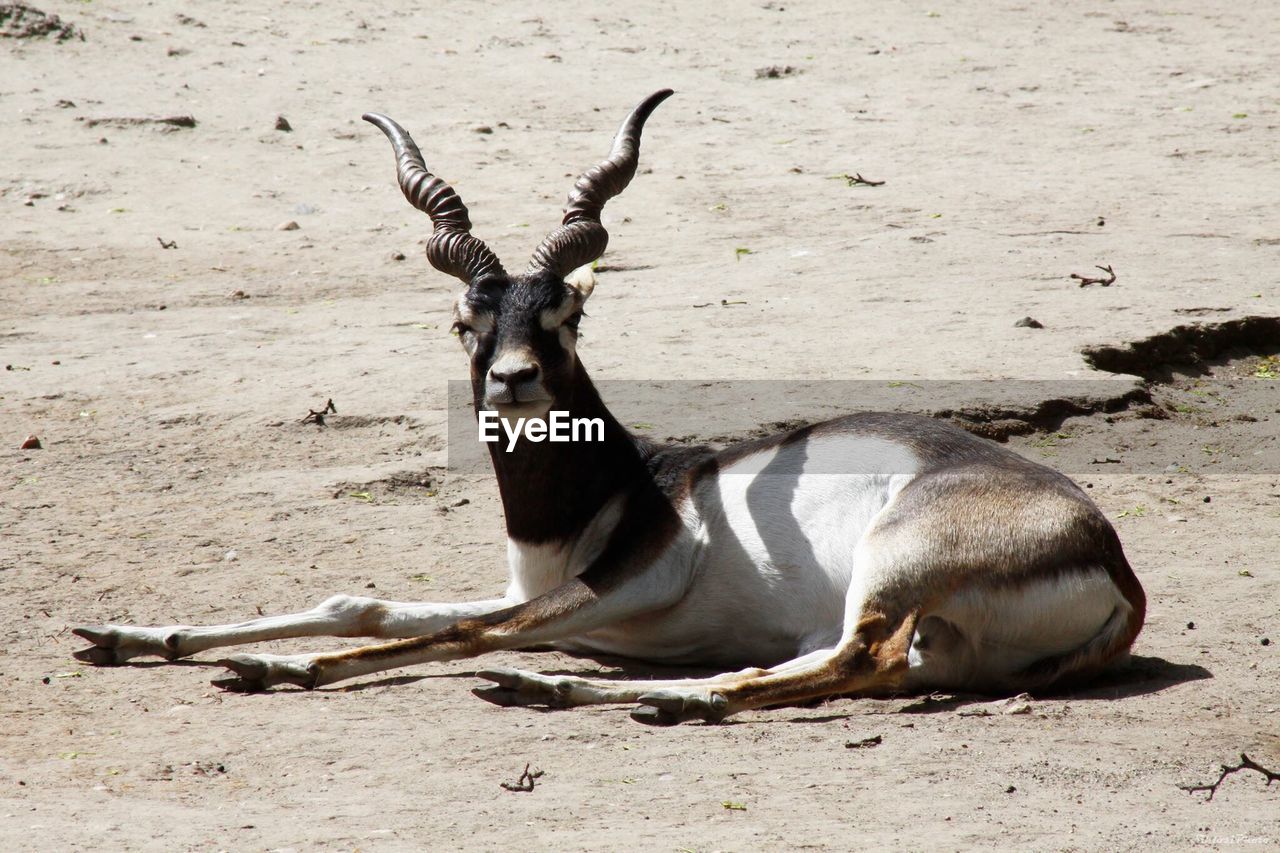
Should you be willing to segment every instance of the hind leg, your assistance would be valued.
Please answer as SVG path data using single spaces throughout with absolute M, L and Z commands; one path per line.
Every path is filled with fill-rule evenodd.
M 637 721 L 660 725 L 670 725 L 694 719 L 716 722 L 741 711 L 777 705 L 788 705 L 824 697 L 895 689 L 901 684 L 908 668 L 908 655 L 919 614 L 919 609 L 887 606 L 888 602 L 871 601 L 862 609 L 855 625 L 836 648 L 818 652 L 757 677 L 723 681 L 699 686 L 659 689 L 638 697 L 641 707 L 631 714 Z
M 643 706 L 632 714 L 640 722 L 668 725 L 691 719 L 715 721 L 742 710 L 797 702 L 834 695 L 896 687 L 907 670 L 910 645 L 919 618 L 921 597 L 915 583 L 904 584 L 891 559 L 878 558 L 865 538 L 854 555 L 853 581 L 845 594 L 845 623 L 841 641 L 833 648 L 819 650 L 768 669 L 753 669 L 706 678 L 669 681 L 602 681 L 510 671 L 490 670 L 479 674 L 499 684 L 497 688 L 482 688 L 476 694 L 502 705 L 549 705 L 559 707 L 575 705 L 638 702 Z
M 708 677 L 662 680 L 619 680 L 584 678 L 575 676 L 548 675 L 510 668 L 496 668 L 479 671 L 476 675 L 493 682 L 497 686 L 476 688 L 473 693 L 483 699 L 504 706 L 544 706 L 564 708 L 587 705 L 636 703 L 644 695 L 663 690 L 682 689 L 716 689 L 763 676 L 803 667 L 830 654 L 830 650 L 820 650 L 769 669 L 753 668 Z
M 642 696 L 657 690 L 714 688 L 767 674 L 768 670 L 752 668 L 710 677 L 663 680 L 613 680 L 551 675 L 509 668 L 494 668 L 477 672 L 478 676 L 493 682 L 495 686 L 479 687 L 471 691 L 478 697 L 502 706 L 535 706 L 561 708 L 605 704 L 626 704 L 638 702 Z

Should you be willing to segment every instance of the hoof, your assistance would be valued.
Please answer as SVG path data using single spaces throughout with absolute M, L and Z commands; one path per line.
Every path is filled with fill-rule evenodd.
M 94 646 L 72 652 L 72 657 L 79 661 L 95 666 L 113 666 L 120 662 L 117 657 L 114 649 Z
M 475 696 L 500 707 L 525 707 L 545 704 L 532 697 L 520 693 L 515 690 L 502 687 L 478 687 L 471 690 Z
M 93 643 L 91 648 L 73 652 L 73 656 L 78 660 L 98 666 L 121 664 L 138 657 L 153 656 L 174 660 L 184 655 L 179 652 L 182 634 L 176 630 L 128 626 L 99 625 L 73 628 L 72 633 Z
M 234 678 L 215 679 L 210 682 L 215 686 L 233 692 L 256 692 L 282 684 L 291 684 L 310 690 L 316 686 L 319 676 L 319 668 L 313 663 L 308 663 L 306 657 L 235 655 L 218 661 L 218 665 L 225 667 L 234 674 Z
M 497 668 L 478 671 L 477 676 L 496 683 L 497 687 L 484 687 L 473 690 L 474 694 L 488 701 L 505 706 L 540 706 L 554 708 L 564 708 L 573 704 L 570 700 L 572 685 L 564 680 L 507 668 Z
M 642 706 L 632 710 L 629 715 L 633 721 L 646 725 L 657 727 L 667 727 L 679 724 L 681 720 L 654 707 Z
M 494 683 L 498 686 L 475 687 L 471 692 L 479 698 L 501 707 L 527 706 L 536 703 L 535 698 L 522 693 L 518 690 L 526 680 L 517 670 L 506 668 L 498 668 L 478 671 L 476 675 Z
M 210 684 L 215 687 L 226 692 L 247 694 L 251 693 L 262 692 L 265 690 L 265 685 L 258 683 L 246 682 L 238 678 L 221 678 L 210 680 Z
M 521 674 L 516 670 L 508 668 L 497 668 L 493 669 L 481 670 L 476 673 L 478 677 L 494 682 L 500 687 L 512 690 L 517 689 L 524 680 Z
M 664 690 L 641 695 L 638 700 L 643 707 L 635 709 L 631 715 L 634 720 L 649 725 L 669 726 L 696 719 L 711 723 L 718 723 L 727 716 L 727 701 L 723 695 L 714 692 L 705 696 L 693 693 L 685 693 L 669 690 Z
M 235 677 L 211 680 L 211 685 L 230 692 L 248 693 L 264 691 L 266 687 L 267 665 L 263 662 L 246 655 L 239 655 L 217 661 L 217 663 L 231 671 Z
M 72 633 L 93 643 L 97 646 L 108 647 L 115 647 L 119 641 L 119 635 L 116 630 L 107 626 L 96 626 L 92 627 L 78 627 L 72 629 Z
M 108 666 L 123 662 L 114 652 L 120 641 L 119 633 L 113 629 L 106 626 L 72 628 L 72 633 L 94 644 L 91 647 L 73 652 L 72 655 L 76 660 L 96 666 Z

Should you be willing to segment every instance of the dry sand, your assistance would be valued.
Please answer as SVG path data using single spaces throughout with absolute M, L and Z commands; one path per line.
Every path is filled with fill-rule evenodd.
M 1170 849 L 1280 846 L 1280 793 L 1254 772 L 1231 775 L 1211 802 L 1178 786 L 1210 780 L 1241 752 L 1280 768 L 1280 476 L 1275 388 L 1256 349 L 1210 329 L 1222 357 L 1208 370 L 1150 390 L 1174 417 L 1156 421 L 1131 404 L 1114 414 L 1040 421 L 1014 444 L 1086 481 L 1117 527 L 1151 600 L 1133 671 L 1089 690 L 1033 700 L 1030 713 L 978 715 L 966 699 L 854 701 L 745 714 L 722 726 L 639 727 L 618 707 L 551 713 L 493 707 L 471 696 L 473 664 L 424 667 L 333 689 L 240 696 L 214 691 L 207 661 L 95 669 L 75 664 L 69 626 L 100 621 L 209 623 L 305 608 L 338 591 L 425 600 L 489 597 L 504 587 L 504 540 L 494 484 L 482 471 L 446 475 L 445 380 L 465 378 L 464 355 L 446 333 L 453 285 L 420 258 L 428 222 L 398 196 L 387 142 L 358 116 L 373 108 L 399 119 L 468 202 L 477 231 L 516 269 L 556 218 L 572 176 L 602 155 L 618 119 L 644 94 L 667 85 L 679 92 L 649 122 L 639 178 L 605 213 L 613 240 L 586 325 L 582 356 L 598 379 L 877 379 L 1110 379 L 1123 394 L 1135 380 L 1091 370 L 1080 350 L 1155 336 L 1181 324 L 1279 315 L 1280 18 L 1268 2 L 936 3 L 648 3 L 402 3 L 400 14 L 321 3 L 137 2 L 40 3 L 82 29 L 86 40 L 0 39 L 0 363 L 0 498 L 0 849 L 852 849 L 861 848 Z M 507 654 L 487 662 L 590 674 L 598 664 L 555 654 Z M 688 399 L 676 393 L 644 414 L 657 433 L 681 418 Z M 546 772 L 532 794 L 503 791 L 527 761 Z M 1080 288 L 1066 276 L 1110 263 L 1116 284 Z M 341 411 L 323 430 L 297 421 L 331 396 Z M 864 407 L 854 396 L 792 415 L 816 417 Z M 96 120 L 193 116 L 195 128 Z M 857 172 L 884 186 L 849 186 L 836 176 Z M 343 648 L 337 641 L 278 644 L 281 649 Z M 33 432 L 44 450 L 16 449 Z M 1028 314 L 1046 328 L 1014 328 Z

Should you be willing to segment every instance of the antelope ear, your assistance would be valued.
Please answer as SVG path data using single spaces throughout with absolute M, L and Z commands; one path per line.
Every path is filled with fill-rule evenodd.
M 586 301 L 593 291 L 597 280 L 590 263 L 573 270 L 564 280 L 565 284 L 577 292 L 582 302 Z

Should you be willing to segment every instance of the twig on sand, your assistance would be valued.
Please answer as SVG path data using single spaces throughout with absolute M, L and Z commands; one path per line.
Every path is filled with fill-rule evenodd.
M 539 770 L 530 771 L 530 764 L 527 762 L 522 773 L 516 782 L 501 782 L 500 785 L 504 790 L 515 792 L 530 792 L 534 790 L 535 786 L 535 780 L 543 776 L 545 771 Z
M 320 426 L 325 426 L 325 416 L 331 413 L 336 414 L 337 410 L 331 398 L 329 398 L 325 406 L 319 411 L 309 409 L 308 413 L 301 421 L 301 423 L 313 423 Z
M 158 236 L 156 238 L 162 249 L 168 250 L 169 249 L 176 249 L 179 245 L 174 241 L 168 241 Z
M 1267 788 L 1274 781 L 1280 780 L 1280 772 L 1272 771 L 1265 768 L 1256 763 L 1245 754 L 1240 754 L 1241 763 L 1234 766 L 1221 765 L 1221 773 L 1217 780 L 1210 784 L 1196 785 L 1183 785 L 1178 787 L 1191 793 L 1202 791 L 1208 791 L 1207 802 L 1212 800 L 1218 789 L 1227 776 L 1243 770 L 1252 770 L 1262 773 L 1266 779 Z
M 1079 287 L 1083 287 L 1096 284 L 1106 287 L 1112 285 L 1116 280 L 1116 274 L 1110 265 L 1104 266 L 1096 266 L 1096 268 L 1108 274 L 1108 277 L 1089 277 L 1077 274 L 1071 274 L 1070 278 L 1080 281 Z
M 855 173 L 854 175 L 842 174 L 833 177 L 837 179 L 844 179 L 849 187 L 857 185 L 873 186 L 881 186 L 885 184 L 885 181 L 876 181 L 864 178 L 860 173 Z

